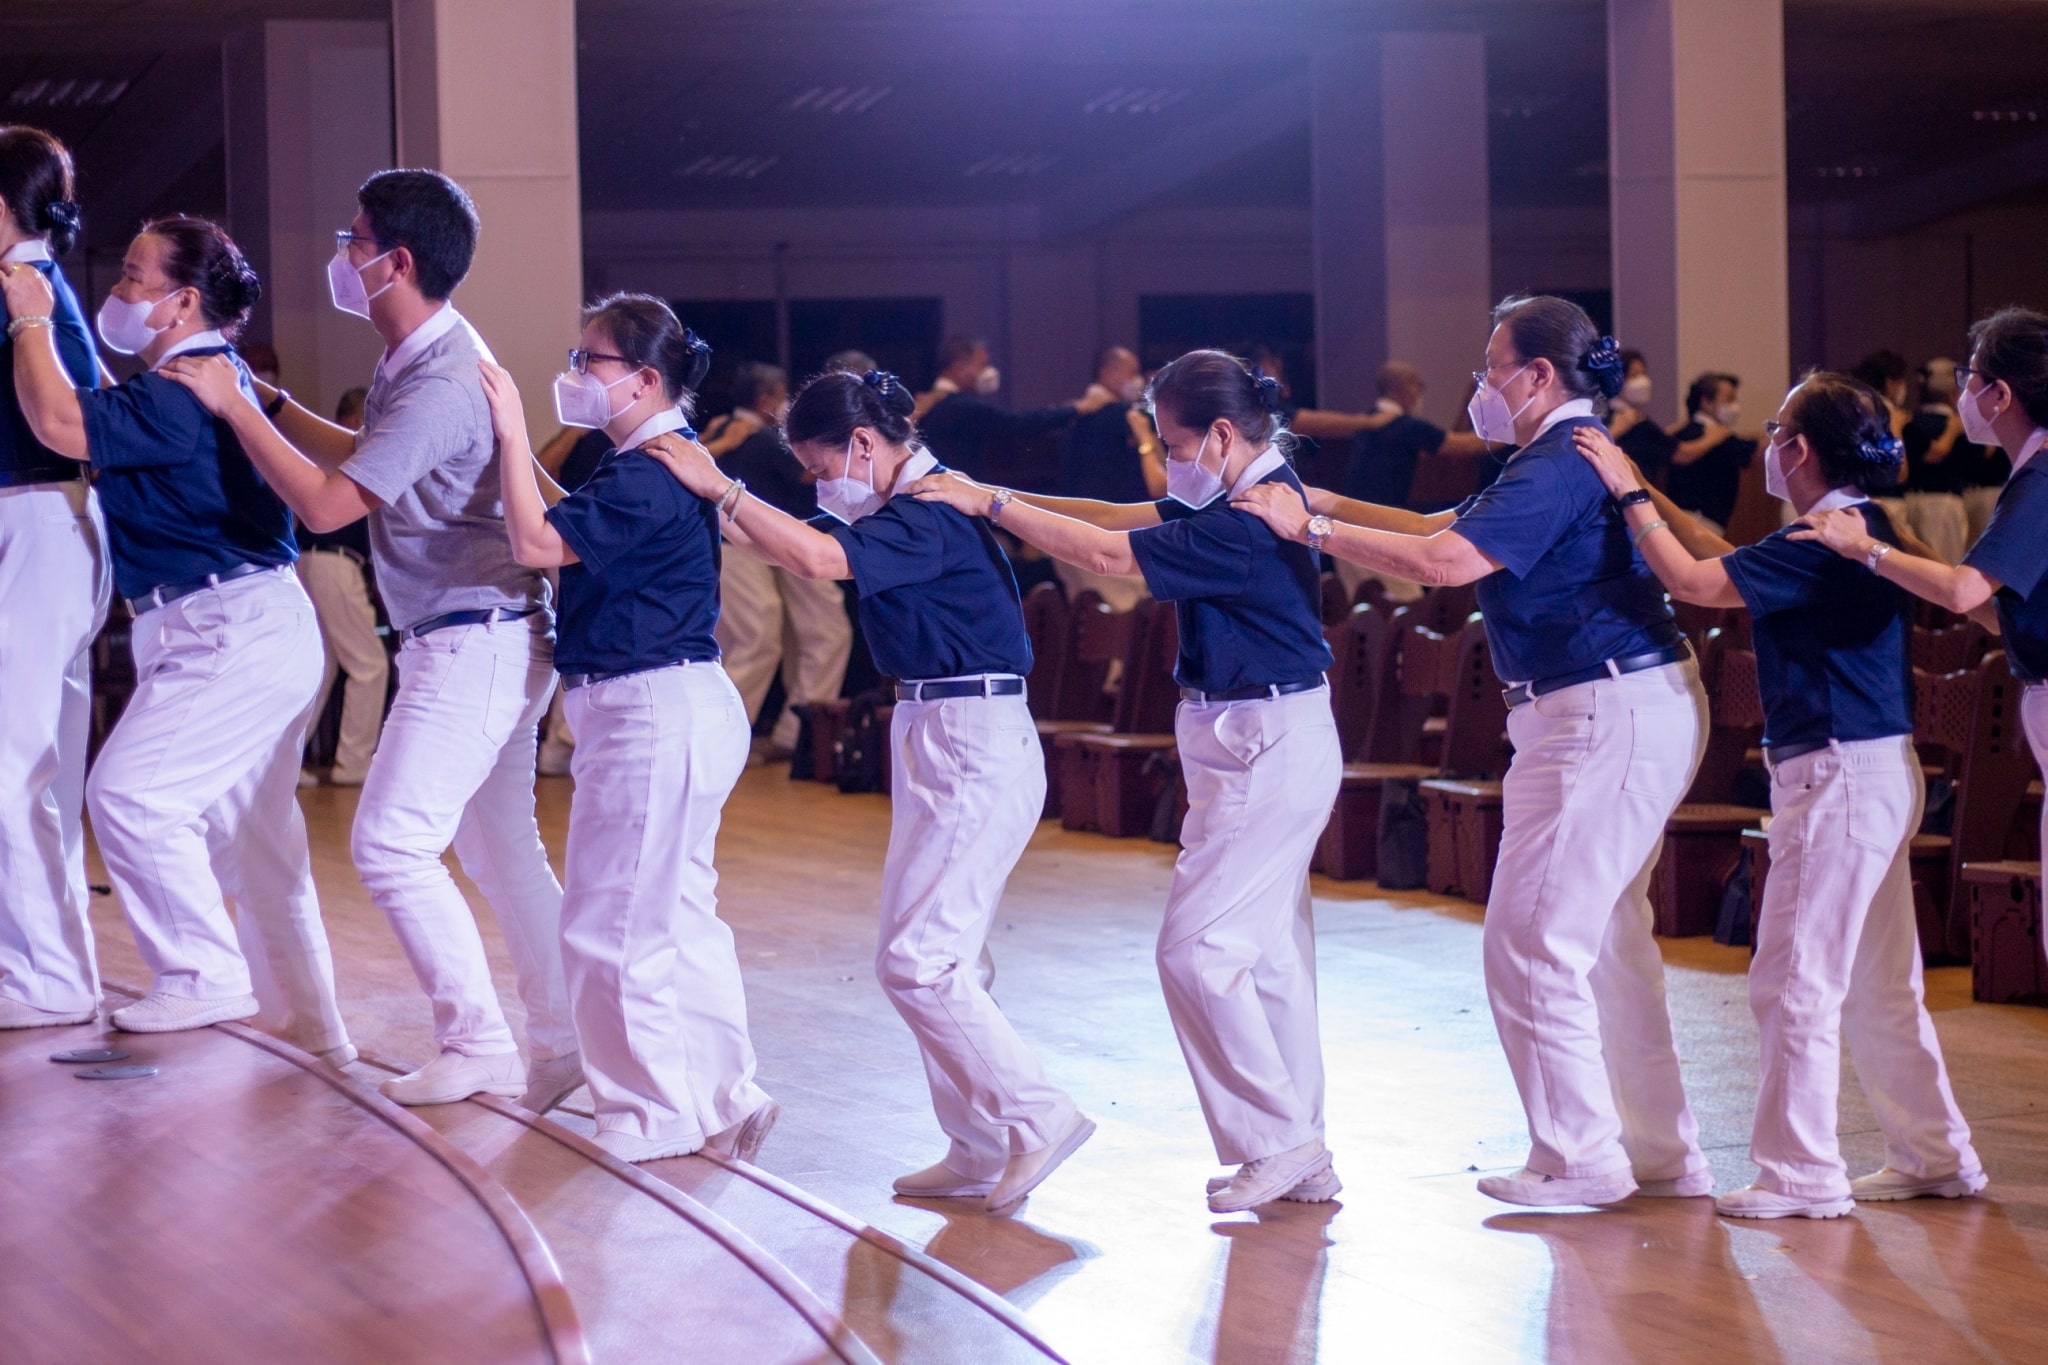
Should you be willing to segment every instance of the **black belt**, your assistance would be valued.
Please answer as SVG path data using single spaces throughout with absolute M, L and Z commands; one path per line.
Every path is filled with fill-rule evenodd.
M 1681 662 L 1692 656 L 1689 644 L 1681 644 L 1663 649 L 1636 655 L 1611 659 L 1597 666 L 1521 684 L 1503 691 L 1503 698 L 1510 709 L 1517 707 L 1537 697 L 1569 687 L 1610 677 L 1616 677 Z
M 138 616 L 169 603 L 194 594 L 216 588 L 224 583 L 271 571 L 279 566 L 244 563 L 196 582 L 179 585 L 161 585 L 141 596 L 127 600 L 127 605 L 132 615 Z
M 979 678 L 932 682 L 902 682 L 895 686 L 896 701 L 925 701 L 972 697 L 1018 696 L 1025 692 L 1025 682 L 1020 676 L 986 675 Z
M 1206 692 L 1199 689 L 1182 687 L 1180 693 L 1182 700 L 1202 704 L 1276 698 L 1315 690 L 1324 686 L 1327 679 L 1320 676 L 1313 679 L 1289 683 L 1255 686 L 1216 692 Z
M 1774 767 L 1798 758 L 1830 747 L 1831 740 L 1817 740 L 1778 745 L 1766 746 L 1764 750 L 1765 756 L 1769 764 Z
M 590 685 L 675 667 L 718 662 L 718 659 L 687 659 L 635 667 L 621 670 L 568 674 L 561 675 L 561 681 L 565 690 L 574 690 Z
M 84 477 L 85 465 L 81 462 L 68 462 L 63 467 L 53 466 L 30 469 L 0 470 L 0 487 L 13 487 L 49 483 L 76 482 Z
M 487 609 L 456 611 L 429 618 L 406 629 L 403 633 L 403 639 L 415 639 L 430 633 L 450 627 L 491 623 L 496 621 L 524 619 L 537 613 L 542 609 L 536 606 L 523 608 L 500 607 Z

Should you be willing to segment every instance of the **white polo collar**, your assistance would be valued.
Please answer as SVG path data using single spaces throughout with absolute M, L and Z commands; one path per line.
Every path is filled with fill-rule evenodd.
M 689 429 L 690 423 L 679 406 L 670 406 L 659 411 L 646 419 L 630 433 L 626 439 L 618 443 L 616 449 L 622 452 L 636 449 L 658 436 L 676 431 Z
M 39 238 L 29 238 L 16 243 L 0 256 L 0 262 L 11 263 L 24 263 L 49 262 L 53 259 L 46 242 Z
M 1553 426 L 1575 417 L 1591 417 L 1596 416 L 1592 399 L 1580 398 L 1562 403 L 1545 416 L 1531 440 L 1531 444 Z
M 400 375 L 428 347 L 463 321 L 461 314 L 447 301 L 425 320 L 396 347 L 387 350 L 378 365 L 379 374 Z
M 1815 502 L 1808 510 L 1808 515 L 1815 513 L 1842 509 L 1871 501 L 1868 495 L 1852 486 L 1843 486 L 1832 489 Z
M 925 476 L 939 467 L 939 460 L 930 452 L 921 446 L 914 449 L 902 466 L 892 488 L 901 488 L 916 480 Z
M 189 336 L 174 344 L 161 355 L 151 367 L 153 371 L 175 356 L 187 352 L 207 348 L 217 349 L 226 347 L 230 344 L 219 330 L 205 330 Z
M 2017 473 L 2048 441 L 2048 427 L 2037 427 L 2031 434 L 2012 460 L 2013 473 Z
M 1272 473 L 1285 465 L 1285 458 L 1276 446 L 1270 446 L 1245 468 L 1231 488 L 1228 496 L 1233 499 L 1239 496 L 1247 489 L 1262 481 Z

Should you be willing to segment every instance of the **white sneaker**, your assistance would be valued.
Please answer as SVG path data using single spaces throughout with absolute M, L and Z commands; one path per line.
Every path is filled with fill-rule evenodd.
M 1707 1196 L 1714 1193 L 1715 1178 L 1711 1170 L 1700 1170 L 1675 1179 L 1639 1181 L 1635 1193 L 1637 1197 L 1652 1198 L 1687 1198 Z
M 580 1051 L 538 1061 L 528 1069 L 526 1087 L 518 1102 L 535 1114 L 545 1114 L 563 1102 L 571 1094 L 585 1083 L 586 1078 L 581 1064 Z
M 1314 1203 L 1326 1202 L 1340 1193 L 1343 1187 L 1332 1164 L 1306 1177 L 1279 1197 L 1280 1201 Z M 1212 1177 L 1207 1183 L 1207 1194 L 1214 1195 L 1228 1187 L 1233 1177 Z
M 891 1184 L 898 1195 L 914 1198 L 984 1198 L 995 1190 L 997 1182 L 992 1180 L 977 1180 L 963 1175 L 941 1162 L 914 1173 L 898 1177 Z
M 1782 1194 L 1753 1185 L 1716 1197 L 1716 1211 L 1725 1216 L 1752 1219 L 1772 1219 L 1788 1217 L 1802 1217 L 1812 1219 L 1830 1219 L 1842 1217 L 1854 1209 L 1854 1200 L 1847 1196 L 1831 1199 L 1818 1199 Z
M 70 1025 L 92 1022 L 96 1017 L 98 1008 L 92 1007 L 79 1011 L 48 1011 L 10 998 L 0 997 L 0 1029 L 16 1029 Z
M 1314 1139 L 1286 1151 L 1244 1163 L 1237 1173 L 1209 1196 L 1208 1207 L 1215 1213 L 1239 1212 L 1281 1198 L 1307 1180 L 1329 1168 L 1331 1159 L 1321 1140 Z
M 359 1054 L 355 1046 L 349 1043 L 344 1043 L 335 1047 L 318 1051 L 313 1054 L 317 1059 L 339 1070 L 344 1068 L 358 1060 Z
M 570 775 L 573 747 L 549 739 L 543 741 L 538 748 L 536 764 L 538 775 L 554 777 Z
M 1890 1202 L 1925 1197 L 1952 1199 L 1977 1195 L 1986 1188 L 1988 1181 L 1983 1172 L 1932 1177 L 1915 1176 L 1887 1167 L 1851 1181 L 1852 1199 L 1864 1202 Z
M 218 1023 L 254 1017 L 260 1009 L 253 994 L 207 1001 L 152 992 L 140 1001 L 112 1012 L 109 1018 L 115 1027 L 124 1031 L 157 1033 L 194 1029 Z
M 653 1140 L 625 1133 L 621 1131 L 600 1129 L 593 1134 L 593 1141 L 610 1155 L 626 1162 L 636 1163 L 692 1155 L 701 1150 L 704 1144 L 701 1138 L 687 1139 Z
M 748 1164 L 754 1163 L 765 1141 L 777 1122 L 781 1111 L 779 1103 L 771 1099 L 766 1101 L 742 1122 L 708 1139 L 705 1145 Z
M 472 1056 L 445 1050 L 436 1059 L 412 1073 L 380 1082 L 379 1091 L 397 1104 L 412 1106 L 453 1103 L 481 1092 L 516 1099 L 526 1090 L 526 1072 L 517 1052 Z
M 1619 1202 L 1634 1193 L 1638 1187 L 1632 1173 L 1627 1170 L 1601 1176 L 1573 1178 L 1548 1176 L 1525 1167 L 1511 1175 L 1483 1177 L 1476 1184 L 1480 1192 L 1503 1202 L 1532 1207 L 1573 1206 L 1602 1206 Z
M 1023 1200 L 1096 1131 L 1096 1125 L 1077 1111 L 1065 1130 L 1046 1146 L 1035 1151 L 1011 1156 L 1002 1177 L 987 1197 L 985 1208 L 992 1213 Z

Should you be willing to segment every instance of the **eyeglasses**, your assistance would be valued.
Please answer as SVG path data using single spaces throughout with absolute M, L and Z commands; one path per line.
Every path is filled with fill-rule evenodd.
M 392 244 L 377 238 L 355 234 L 351 228 L 342 228 L 335 231 L 336 250 L 346 252 L 352 243 L 360 242 L 376 246 L 387 251 L 392 249 Z
M 1970 377 L 1976 375 L 1983 379 L 1982 371 L 1974 367 L 1964 364 L 1958 364 L 1954 366 L 1953 381 L 1958 393 L 1967 387 Z M 1986 379 L 1987 384 L 1993 381 Z
M 1482 387 L 1488 384 L 1491 375 L 1495 370 L 1525 365 L 1527 362 L 1511 361 L 1489 366 L 1484 369 L 1471 372 L 1471 377 L 1475 385 Z
M 578 374 L 587 373 L 590 363 L 594 361 L 609 361 L 630 365 L 634 363 L 628 358 L 621 355 L 599 352 L 583 348 L 573 348 L 568 351 L 568 361 L 570 369 Z
M 1773 444 L 1780 444 L 1781 438 L 1788 439 L 1795 437 L 1799 434 L 1797 430 L 1785 424 L 1772 420 L 1763 423 L 1763 431 Z

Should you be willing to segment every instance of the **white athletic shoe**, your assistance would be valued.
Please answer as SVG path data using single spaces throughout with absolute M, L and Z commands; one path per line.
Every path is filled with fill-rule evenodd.
M 580 1050 L 534 1062 L 528 1071 L 525 1089 L 518 1102 L 535 1114 L 546 1114 L 560 1104 L 585 1083 L 586 1078 L 581 1063 Z
M 941 1162 L 913 1173 L 898 1177 L 891 1184 L 898 1195 L 914 1198 L 985 1198 L 995 1190 L 997 1182 L 992 1180 L 977 1180 L 963 1175 Z
M 1531 1207 L 1576 1206 L 1602 1206 L 1619 1202 L 1636 1192 L 1638 1186 L 1631 1172 L 1626 1170 L 1594 1177 L 1552 1177 L 1525 1167 L 1511 1175 L 1483 1177 L 1476 1184 L 1480 1192 L 1503 1202 Z
M 1855 1201 L 1847 1196 L 1830 1199 L 1819 1199 L 1783 1194 L 1753 1185 L 1716 1197 L 1716 1211 L 1724 1216 L 1751 1219 L 1772 1219 L 1790 1217 L 1817 1219 L 1839 1218 L 1853 1211 Z
M 610 1155 L 623 1161 L 635 1163 L 692 1155 L 703 1149 L 703 1138 L 659 1140 L 648 1139 L 616 1130 L 600 1129 L 593 1134 L 593 1141 Z
M 1304 1178 L 1293 1187 L 1278 1197 L 1287 1202 L 1317 1203 L 1331 1200 L 1344 1188 L 1332 1164 Z M 1219 1193 L 1230 1185 L 1232 1177 L 1212 1177 L 1207 1183 L 1207 1193 L 1211 1195 Z
M 1890 1202 L 1925 1197 L 1952 1199 L 1978 1195 L 1986 1188 L 1988 1181 L 1983 1172 L 1931 1177 L 1915 1176 L 1887 1167 L 1851 1181 L 1852 1199 L 1863 1202 Z
M 1639 1181 L 1635 1193 L 1638 1198 L 1690 1198 L 1713 1195 L 1715 1186 L 1715 1178 L 1711 1170 L 1700 1170 L 1675 1179 Z
M 10 998 L 0 997 L 0 1029 L 16 1029 L 70 1025 L 92 1022 L 96 1017 L 96 1007 L 78 1011 L 47 1011 Z
M 1042 1149 L 1010 1156 L 1002 1177 L 988 1195 L 985 1208 L 992 1213 L 1022 1201 L 1096 1131 L 1096 1125 L 1077 1111 L 1063 1132 Z
M 1310 1178 L 1328 1169 L 1332 1159 L 1321 1140 L 1314 1139 L 1285 1151 L 1243 1163 L 1237 1173 L 1209 1195 L 1208 1206 L 1215 1213 L 1235 1213 L 1282 1198 Z
M 319 1060 L 339 1070 L 343 1069 L 358 1060 L 359 1054 L 357 1048 L 352 1043 L 344 1043 L 335 1047 L 318 1051 L 312 1054 Z
M 472 1056 L 445 1050 L 436 1059 L 412 1073 L 383 1081 L 379 1086 L 380 1093 L 398 1104 L 410 1106 L 453 1103 L 482 1092 L 508 1098 L 519 1098 L 526 1089 L 526 1072 L 517 1052 Z
M 174 996 L 152 991 L 140 1001 L 113 1011 L 109 1018 L 116 1028 L 126 1031 L 155 1033 L 189 1030 L 224 1022 L 254 1017 L 260 1009 L 254 995 L 208 1000 Z
M 766 1101 L 744 1120 L 730 1128 L 708 1138 L 705 1145 L 740 1161 L 753 1164 L 779 1117 L 781 1110 L 779 1103 L 771 1099 Z

